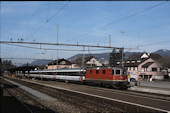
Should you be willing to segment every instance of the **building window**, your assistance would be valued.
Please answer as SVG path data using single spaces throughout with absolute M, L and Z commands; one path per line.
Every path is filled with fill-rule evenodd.
M 130 61 L 133 63 L 135 63 L 135 61 Z
M 139 62 L 141 62 L 141 60 L 136 61 Z
M 136 72 L 138 69 L 136 66 L 135 68 Z
M 157 68 L 152 68 L 152 71 L 157 71 Z
M 103 74 L 107 73 L 106 72 L 106 70 L 103 70 Z
M 57 66 L 57 69 L 60 69 L 60 66 Z
M 99 70 L 96 70 L 96 74 L 100 73 L 99 72 Z
M 144 68 L 144 71 L 147 71 L 147 68 Z
M 144 75 L 144 79 L 148 79 L 148 75 Z
M 65 63 L 67 62 L 63 61 L 59 64 L 67 64 Z

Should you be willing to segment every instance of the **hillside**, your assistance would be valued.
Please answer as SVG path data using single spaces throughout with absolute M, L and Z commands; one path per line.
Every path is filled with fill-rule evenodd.
M 102 62 L 109 61 L 109 54 L 111 53 L 102 53 L 100 54 L 90 54 L 90 55 L 95 57 L 96 58 L 101 62 L 104 63 Z M 166 56 L 170 56 L 170 50 L 167 50 L 162 49 L 158 50 L 152 53 L 158 54 L 164 57 Z M 138 56 L 142 55 L 143 52 L 125 52 L 125 59 L 127 59 L 133 54 L 137 54 Z M 68 60 L 72 61 L 73 60 L 74 60 L 79 57 L 80 57 L 84 56 L 82 54 L 78 54 L 76 55 L 75 55 L 67 59 Z M 88 54 L 85 54 L 85 56 L 88 56 Z
M 90 54 L 90 56 L 94 56 L 96 58 L 101 62 L 104 63 L 104 62 L 108 62 L 109 60 L 109 54 L 111 53 L 102 53 L 98 54 Z M 75 55 L 67 59 L 67 60 L 72 61 L 78 58 L 78 57 L 82 57 L 84 55 L 82 54 L 79 54 Z M 125 59 L 130 58 L 128 57 L 135 53 L 141 54 L 142 53 L 134 52 L 125 52 Z M 85 56 L 88 56 L 88 54 L 85 54 Z
M 46 65 L 50 62 L 52 62 L 52 60 L 40 59 L 42 60 L 36 60 L 29 64 L 31 66 L 35 65 L 42 66 Z
M 99 60 L 100 62 L 104 62 L 109 61 L 109 53 L 103 53 L 99 54 L 92 54 L 88 55 L 90 54 L 85 54 L 85 56 L 93 56 Z M 84 55 L 82 54 L 79 54 L 75 55 L 67 59 L 67 60 L 72 61 L 78 58 L 78 57 L 82 57 Z
M 158 50 L 152 53 L 155 53 L 160 55 L 164 57 L 169 56 L 170 56 L 170 50 L 169 50 L 162 49 Z
M 109 54 L 111 53 L 101 53 L 99 54 L 90 54 L 90 55 L 90 56 L 94 56 L 96 58 L 101 62 L 104 63 L 104 62 L 108 62 L 109 60 Z M 46 65 L 53 60 L 47 60 L 43 59 L 45 60 L 41 59 L 43 60 L 36 60 L 34 61 L 30 64 L 28 65 L 40 65 L 38 66 Z M 164 57 L 167 56 L 169 56 L 170 58 L 170 50 L 166 50 L 162 49 L 158 50 L 152 53 L 159 54 Z M 138 54 L 139 55 L 143 53 L 139 52 L 125 52 L 125 59 L 129 58 L 132 54 Z M 82 57 L 84 55 L 82 54 L 79 54 L 75 55 L 67 59 L 67 60 L 72 61 L 78 58 L 78 57 Z M 86 55 L 84 56 L 88 56 L 89 54 L 84 54 Z

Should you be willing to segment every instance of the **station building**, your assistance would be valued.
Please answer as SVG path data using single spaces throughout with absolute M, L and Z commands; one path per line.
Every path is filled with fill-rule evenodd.
M 76 60 L 72 61 L 72 68 L 76 68 L 87 67 L 91 67 L 98 66 L 99 67 L 104 65 L 99 61 L 98 60 L 98 59 L 92 56 L 85 56 L 84 58 L 82 57 L 77 58 Z
M 47 64 L 47 69 L 60 69 L 67 68 L 71 68 L 72 64 L 71 62 L 67 60 L 62 58 L 62 59 L 55 60 Z
M 127 61 L 123 62 L 125 68 L 126 67 L 130 75 L 130 78 L 133 78 L 137 80 L 141 79 L 144 80 L 157 79 L 161 80 L 164 79 L 164 75 L 162 71 L 161 70 L 162 66 L 156 61 L 161 58 L 161 56 L 157 54 L 153 54 L 146 53 L 142 54 L 140 58 L 133 60 L 134 59 L 125 60 Z M 117 62 L 118 65 L 121 66 L 121 62 Z

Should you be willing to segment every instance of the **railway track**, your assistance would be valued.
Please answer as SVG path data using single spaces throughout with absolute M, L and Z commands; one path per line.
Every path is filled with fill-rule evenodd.
M 105 91 L 112 92 L 119 94 L 131 95 L 136 96 L 141 96 L 147 98 L 157 99 L 170 101 L 170 95 L 166 95 L 153 93 L 145 92 L 136 91 L 128 90 L 117 90 L 110 87 L 105 88 L 101 87 L 93 86 L 84 86 L 82 87 L 92 88 Z
M 90 96 L 91 95 L 86 95 L 74 92 L 71 92 L 67 90 L 58 89 L 51 87 L 46 86 L 38 84 L 35 85 L 35 83 L 29 83 L 23 82 L 22 84 L 30 86 L 35 89 L 37 90 L 41 90 L 41 91 L 50 95 L 56 98 L 59 98 L 65 101 L 68 101 L 73 104 L 76 104 L 76 106 L 80 106 L 80 107 L 88 109 L 88 111 L 99 112 L 158 112 L 158 110 L 149 109 L 149 106 L 148 108 L 144 108 L 140 106 L 136 106 L 125 103 L 123 105 L 121 102 L 117 102 L 115 101 L 102 98 Z M 109 92 L 110 89 L 106 89 L 104 90 Z M 16 81 L 21 83 L 21 81 L 15 80 Z M 133 92 L 128 92 L 132 95 Z M 119 92 L 119 91 L 116 93 L 122 93 L 121 91 Z M 52 82 L 50 82 L 48 83 L 52 84 Z M 100 88 L 97 90 L 101 90 Z M 43 83 L 45 84 L 44 81 Z M 88 85 L 87 87 L 89 87 Z M 147 98 L 149 98 L 148 96 Z
M 94 102 L 94 100 L 82 95 L 77 96 L 79 95 L 78 94 L 71 92 L 69 92 L 57 89 L 46 87 L 48 86 L 39 85 L 32 83 L 25 82 L 17 80 L 12 80 L 16 82 L 24 85 L 34 89 L 40 91 L 53 97 L 59 99 L 63 101 L 66 101 L 77 106 L 77 107 L 81 107 L 80 108 L 85 110 L 80 112 L 126 112 L 126 111 L 119 108 L 115 106 L 114 107 L 112 106 L 105 105 L 100 103 L 102 102 L 96 102 L 97 98 Z
M 136 96 L 141 96 L 145 98 L 148 98 L 157 99 L 170 101 L 170 95 L 157 94 L 153 93 L 142 92 L 138 91 L 124 90 L 120 90 L 114 89 L 111 87 L 104 87 L 92 85 L 86 85 L 71 83 L 57 82 L 57 83 L 64 84 L 68 84 L 76 87 L 77 86 L 84 88 L 84 87 L 87 88 L 95 89 L 104 91 L 113 92 L 119 94 L 131 95 Z M 43 83 L 51 85 L 55 85 L 56 84 L 56 81 L 47 81 L 37 80 L 37 82 Z
M 1 83 L 3 90 L 4 90 L 14 97 L 17 101 L 18 100 L 19 103 L 22 104 L 27 111 L 28 112 L 33 113 L 37 112 L 38 113 L 54 113 L 56 112 L 44 104 L 38 101 L 37 98 L 25 91 L 19 88 L 15 85 L 14 85 L 9 82 L 2 80 L 1 79 Z M 15 106 L 15 105 L 16 104 L 12 105 Z M 9 110 L 5 111 L 8 112 L 8 111 Z

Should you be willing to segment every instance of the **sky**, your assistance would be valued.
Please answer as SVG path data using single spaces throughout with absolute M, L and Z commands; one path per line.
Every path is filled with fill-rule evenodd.
M 170 1 L 1 1 L 0 17 L 1 25 L 1 41 L 10 41 L 17 42 L 23 40 L 24 42 L 28 42 L 57 43 L 57 32 L 58 30 L 58 43 L 65 44 L 77 44 L 92 45 L 109 46 L 109 34 L 111 39 L 111 47 L 124 47 L 125 51 L 134 52 L 153 52 L 160 49 L 165 49 L 170 50 Z M 15 46 L 20 44 L 9 45 L 5 44 L 1 44 L 1 48 L 0 52 L 2 58 L 13 58 L 13 62 L 17 65 L 29 61 L 23 60 L 25 61 L 14 59 L 17 58 L 48 59 L 68 58 L 76 54 L 89 53 L 100 53 L 111 52 L 111 49 L 93 48 L 74 47 L 62 46 L 47 46 L 43 45 L 40 47 L 40 45 L 24 45 L 38 48 L 46 48 L 61 49 L 59 50 L 44 50 Z M 82 50 L 80 51 L 72 51 L 74 50 Z M 125 31 L 123 33 L 119 31 Z M 57 25 L 59 28 L 57 29 Z

